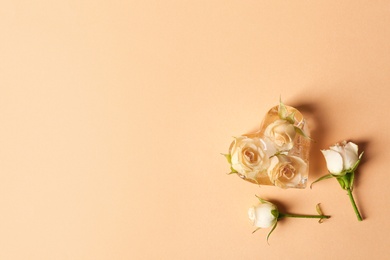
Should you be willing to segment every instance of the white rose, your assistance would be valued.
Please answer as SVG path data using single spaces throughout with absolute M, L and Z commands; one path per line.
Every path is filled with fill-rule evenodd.
M 254 226 L 261 228 L 267 228 L 273 226 L 277 221 L 277 213 L 278 215 L 277 207 L 273 204 L 269 202 L 264 202 L 256 206 L 251 207 L 248 211 L 248 216 Z
M 295 187 L 302 182 L 304 176 L 307 176 L 307 172 L 308 168 L 306 162 L 300 158 L 295 156 L 288 156 L 283 154 L 274 156 L 270 160 L 270 165 L 267 171 L 270 181 L 276 186 L 283 188 L 288 188 Z
M 294 125 L 287 121 L 288 120 L 279 119 L 273 122 L 274 123 L 269 124 L 265 130 L 264 135 L 272 140 L 275 144 L 278 149 L 283 151 L 285 150 L 289 150 L 293 147 L 294 143 L 294 139 L 296 134 L 294 127 Z
M 326 161 L 327 167 L 330 173 L 335 175 L 339 175 L 352 169 L 352 167 L 356 164 L 359 159 L 358 152 L 358 147 L 355 143 L 343 141 L 341 144 L 337 144 L 331 147 L 327 150 L 321 150 L 324 156 Z
M 265 144 L 258 138 L 251 138 L 243 136 L 239 136 L 241 137 L 236 137 L 231 146 L 230 150 L 231 160 L 231 164 L 232 168 L 245 177 L 251 179 L 255 180 L 257 175 L 262 172 L 266 170 L 269 164 L 269 159 L 268 155 L 264 152 Z

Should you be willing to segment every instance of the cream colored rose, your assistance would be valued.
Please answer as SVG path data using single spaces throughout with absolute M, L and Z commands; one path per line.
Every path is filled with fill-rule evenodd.
M 274 185 L 279 187 L 284 188 L 296 187 L 302 180 L 303 176 L 306 176 L 307 168 L 307 163 L 300 158 L 295 156 L 281 155 L 275 155 L 270 160 L 270 165 L 267 171 L 270 180 Z
M 264 135 L 270 139 L 274 143 L 278 150 L 282 151 L 289 150 L 293 147 L 294 143 L 294 139 L 296 134 L 294 127 L 295 126 L 286 120 L 282 119 L 279 119 L 273 122 L 274 123 L 269 124 L 265 130 Z
M 265 171 L 268 167 L 269 163 L 269 157 L 264 150 L 265 146 L 261 139 L 257 138 L 251 138 L 243 136 L 239 136 L 241 137 L 236 137 L 231 146 L 230 152 L 231 158 L 231 167 L 244 177 L 249 179 L 256 180 L 256 176 L 260 173 Z

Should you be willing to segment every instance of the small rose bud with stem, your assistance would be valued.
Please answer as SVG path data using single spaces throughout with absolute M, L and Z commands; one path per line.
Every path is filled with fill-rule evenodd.
M 253 233 L 262 228 L 267 228 L 272 227 L 271 231 L 267 234 L 267 241 L 268 243 L 269 237 L 276 227 L 277 226 L 277 222 L 283 218 L 288 218 L 286 217 L 295 218 L 312 218 L 319 219 L 320 224 L 324 219 L 328 219 L 331 217 L 328 215 L 324 215 L 321 211 L 318 203 L 316 208 L 319 215 L 310 215 L 296 214 L 284 213 L 280 212 L 274 204 L 261 198 L 256 196 L 259 200 L 259 204 L 250 208 L 248 212 L 249 219 L 251 220 L 253 225 L 257 227 L 253 232 Z

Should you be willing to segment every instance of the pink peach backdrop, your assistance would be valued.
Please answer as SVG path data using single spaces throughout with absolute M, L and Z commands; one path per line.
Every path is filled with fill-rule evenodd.
M 0 259 L 94 259 L 387 259 L 389 252 L 390 179 L 389 175 L 390 9 L 390 1 L 194 1 L 77 1 L 71 0 L 59 1 L 0 1 L 0 175 Z M 320 150 L 344 138 L 354 141 L 366 152 L 356 178 L 355 198 L 365 220 L 357 221 L 347 196 L 335 180 L 327 180 L 304 190 L 259 187 L 228 175 L 229 167 L 220 153 L 226 153 L 233 136 L 256 130 L 267 110 L 278 103 L 280 95 L 286 104 L 298 107 L 311 119 L 312 136 L 316 139 L 311 152 L 309 183 L 327 172 Z M 275 202 L 288 212 L 315 214 L 315 205 L 320 202 L 324 213 L 333 217 L 319 225 L 316 220 L 287 219 L 281 222 L 270 238 L 270 246 L 266 242 L 267 229 L 255 233 L 247 217 L 247 209 L 256 202 L 255 194 Z

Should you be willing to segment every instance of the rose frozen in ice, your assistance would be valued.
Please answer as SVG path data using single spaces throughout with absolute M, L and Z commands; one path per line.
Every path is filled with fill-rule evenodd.
M 283 119 L 279 119 L 269 124 L 265 130 L 264 135 L 267 137 L 274 143 L 278 150 L 283 151 L 285 151 L 289 150 L 293 147 L 294 143 L 294 139 L 296 134 L 296 131 L 293 124 L 292 124 L 288 121 Z
M 256 176 L 260 173 L 264 172 L 268 168 L 269 162 L 269 157 L 265 151 L 265 145 L 263 141 L 259 138 L 251 138 L 244 136 L 235 137 L 230 149 L 230 152 L 228 156 L 231 164 L 232 170 L 243 176 L 243 177 L 255 180 Z
M 308 166 L 306 162 L 300 158 L 296 156 L 290 156 L 281 154 L 273 156 L 270 160 L 270 165 L 267 171 L 270 180 L 274 185 L 282 188 L 286 188 L 295 187 L 302 182 L 303 176 L 307 176 L 307 168 Z

